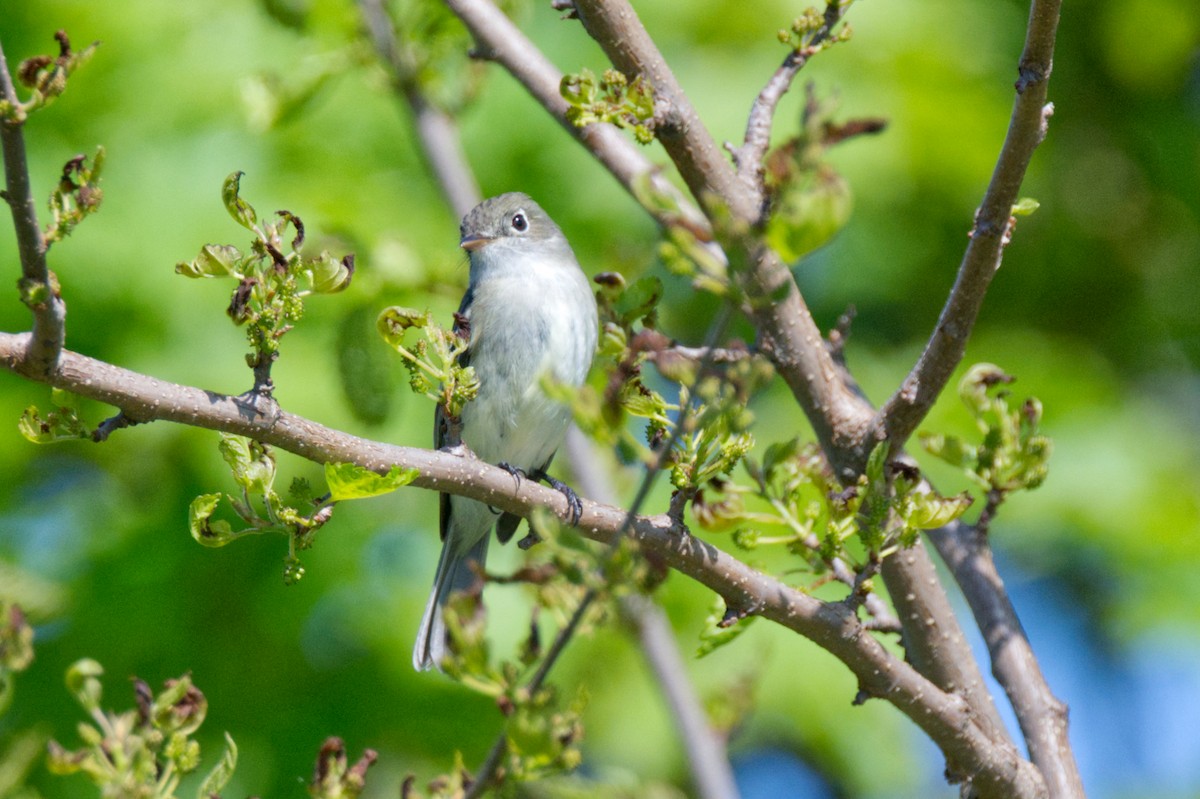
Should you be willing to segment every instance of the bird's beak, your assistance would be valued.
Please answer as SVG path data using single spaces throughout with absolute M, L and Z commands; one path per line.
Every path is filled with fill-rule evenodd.
M 470 252 L 476 251 L 491 241 L 492 238 L 477 234 L 465 236 L 460 240 L 460 247 Z

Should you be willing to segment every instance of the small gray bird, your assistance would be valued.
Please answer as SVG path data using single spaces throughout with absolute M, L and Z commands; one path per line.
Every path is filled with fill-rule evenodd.
M 572 387 L 582 385 L 592 362 L 598 339 L 598 315 L 594 295 L 564 234 L 543 209 L 524 193 L 508 193 L 486 200 L 468 213 L 462 221 L 460 245 L 470 254 L 470 281 L 456 317 L 456 330 L 468 333 L 468 348 L 459 361 L 474 367 L 479 383 L 478 396 L 464 407 L 461 417 L 461 441 L 482 460 L 537 479 L 544 477 L 567 496 L 578 515 L 578 500 L 566 486 L 544 475 L 566 432 L 570 417 L 569 408 L 546 397 L 539 384 L 544 373 Z M 447 645 L 442 610 L 450 594 L 470 587 L 477 580 L 475 570 L 484 566 L 492 526 L 503 544 L 511 538 L 521 519 L 459 496 L 441 495 L 440 531 L 443 545 L 434 582 L 414 648 L 413 663 L 417 671 L 440 665 Z M 435 445 L 439 448 L 456 444 L 439 409 L 435 425 Z

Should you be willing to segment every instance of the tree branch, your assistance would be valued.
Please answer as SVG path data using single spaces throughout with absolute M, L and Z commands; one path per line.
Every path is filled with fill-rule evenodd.
M 48 375 L 54 370 L 65 340 L 65 304 L 61 298 L 56 281 L 48 270 L 46 259 L 47 246 L 39 224 L 28 171 L 23 132 L 24 119 L 16 116 L 15 110 L 12 118 L 0 118 L 0 146 L 3 152 L 6 186 L 3 197 L 9 205 L 15 230 L 22 273 L 21 296 L 33 313 L 33 327 L 27 350 L 22 357 L 31 371 L 42 376 Z M 0 46 L 0 99 L 17 109 L 20 104 L 3 51 Z
M 665 613 L 647 597 L 640 595 L 628 595 L 621 600 L 621 614 L 636 632 L 644 655 L 663 693 L 681 736 L 695 783 L 696 795 L 704 799 L 736 799 L 739 795 L 723 742 L 714 731 L 687 676 L 687 671 Z
M 709 723 L 689 676 L 665 614 L 648 596 L 632 595 L 622 598 L 620 606 L 622 614 L 637 634 L 643 653 L 670 710 L 684 747 L 698 795 L 706 799 L 736 799 L 738 794 L 724 743 Z M 601 502 L 614 505 L 618 501 L 606 470 L 600 467 L 593 442 L 573 426 L 568 432 L 565 448 L 584 494 Z
M 803 300 L 791 272 L 774 251 L 751 236 L 739 236 L 731 243 L 744 259 L 740 274 L 748 298 L 747 310 L 759 333 L 758 350 L 769 357 L 805 412 L 839 479 L 852 482 L 863 467 L 874 441 L 867 436 L 874 409 L 847 386 Z M 730 166 L 721 156 L 631 7 L 623 0 L 575 0 L 575 8 L 616 67 L 630 75 L 643 75 L 653 85 L 656 97 L 675 103 L 674 118 L 688 120 L 687 130 L 672 130 L 662 141 L 694 193 L 707 191 L 710 186 L 727 190 L 719 199 L 747 224 L 757 220 L 758 207 Z M 582 135 L 565 118 L 566 104 L 558 93 L 557 71 L 489 0 L 446 0 L 489 53 L 516 76 L 550 113 L 591 149 L 629 189 L 628 174 L 615 171 L 608 150 L 597 151 L 585 133 L 602 129 L 616 133 L 610 126 L 588 125 Z M 908 597 L 910 612 L 902 616 L 907 641 L 918 648 L 929 631 L 922 621 L 935 617 L 943 634 L 938 655 L 972 667 L 974 662 L 939 582 L 916 578 L 897 580 L 905 566 L 898 562 L 884 569 L 890 594 Z M 977 668 L 969 679 L 950 680 L 945 687 L 963 691 L 978 716 L 991 719 L 995 712 L 989 696 L 971 690 L 983 684 Z M 924 548 L 911 550 L 907 559 L 923 575 L 935 574 Z M 621 151 L 632 146 L 617 133 Z M 715 195 L 696 194 L 712 201 Z
M 757 196 L 759 205 L 765 206 L 763 179 L 763 162 L 769 147 L 771 129 L 776 110 L 782 98 L 790 88 L 795 78 L 821 44 L 827 40 L 849 5 L 848 0 L 829 0 L 825 6 L 823 27 L 812 37 L 810 47 L 802 50 L 792 50 L 756 97 L 749 114 L 743 144 L 739 148 L 728 147 L 735 163 L 738 177 L 746 188 Z
M 890 701 L 933 739 L 945 754 L 951 774 L 978 787 L 981 796 L 1040 797 L 1046 792 L 1040 775 L 1012 746 L 992 741 L 962 698 L 942 691 L 874 639 L 851 610 L 841 605 L 824 603 L 755 570 L 721 550 L 696 538 L 666 515 L 635 517 L 627 535 L 667 564 L 719 593 L 733 607 L 748 608 L 810 639 L 845 663 L 858 678 L 862 692 Z M 128 418 L 138 421 L 165 420 L 247 436 L 317 462 L 351 462 L 383 473 L 395 465 L 419 469 L 414 486 L 466 496 L 512 514 L 529 515 L 536 507 L 548 507 L 565 521 L 572 512 L 563 494 L 528 480 L 516 484 L 504 469 L 454 454 L 386 444 L 342 433 L 281 410 L 272 402 L 230 396 L 166 382 L 64 350 L 57 370 L 50 375 L 38 374 L 22 359 L 31 335 L 0 333 L 0 364 L 7 370 L 120 408 Z M 578 527 L 583 536 L 612 544 L 626 527 L 627 510 L 585 500 Z
M 689 226 L 703 234 L 710 229 L 708 221 L 641 151 L 614 126 L 605 122 L 580 128 L 566 119 L 568 105 L 559 92 L 562 74 L 491 0 L 445 0 L 446 4 L 463 22 L 476 40 L 478 55 L 498 63 L 525 87 L 531 96 L 575 139 L 585 146 L 617 179 L 632 195 L 640 184 L 648 182 L 654 192 L 670 199 Z M 662 225 L 679 221 L 660 209 L 656 217 Z
M 957 521 L 946 527 L 930 532 L 929 537 L 960 586 L 979 626 L 989 651 L 993 674 L 1004 689 L 1014 710 L 1032 760 L 1045 778 L 1050 799 L 1082 799 L 1085 795 L 1068 737 L 1067 707 L 1052 694 L 998 572 L 986 536 L 976 528 Z
M 406 102 L 411 112 L 422 155 L 454 214 L 461 219 L 482 199 L 478 185 L 462 148 L 457 122 L 451 115 L 431 103 L 417 81 L 413 68 L 405 61 L 390 18 L 381 0 L 359 0 L 367 32 L 378 55 L 389 71 L 395 90 Z
M 1053 106 L 1046 101 L 1061 0 L 1032 0 L 1024 51 L 1020 61 L 1015 101 L 1006 138 L 981 204 L 954 284 L 936 326 L 920 358 L 896 392 L 884 403 L 871 426 L 898 447 L 903 445 L 926 416 L 960 362 L 990 283 L 1000 266 L 1004 249 L 1015 223 L 1010 214 L 1035 149 L 1043 140 Z

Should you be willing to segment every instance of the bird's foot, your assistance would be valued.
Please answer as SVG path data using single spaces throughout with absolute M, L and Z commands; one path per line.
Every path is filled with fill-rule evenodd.
M 506 462 L 499 462 L 497 466 L 510 474 L 515 479 L 517 487 L 519 488 L 521 483 L 522 478 L 529 477 L 529 475 L 525 470 L 520 467 L 514 466 Z
M 570 524 L 577 525 L 582 515 L 582 502 L 574 490 L 567 484 L 551 476 L 543 471 L 539 470 L 529 475 L 535 479 L 544 481 L 551 487 L 563 494 L 568 503 Z

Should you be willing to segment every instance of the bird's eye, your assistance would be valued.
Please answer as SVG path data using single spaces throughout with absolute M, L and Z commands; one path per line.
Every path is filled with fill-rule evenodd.
M 519 233 L 525 232 L 529 226 L 527 219 L 524 213 L 519 211 L 513 215 L 510 223 L 513 230 Z

